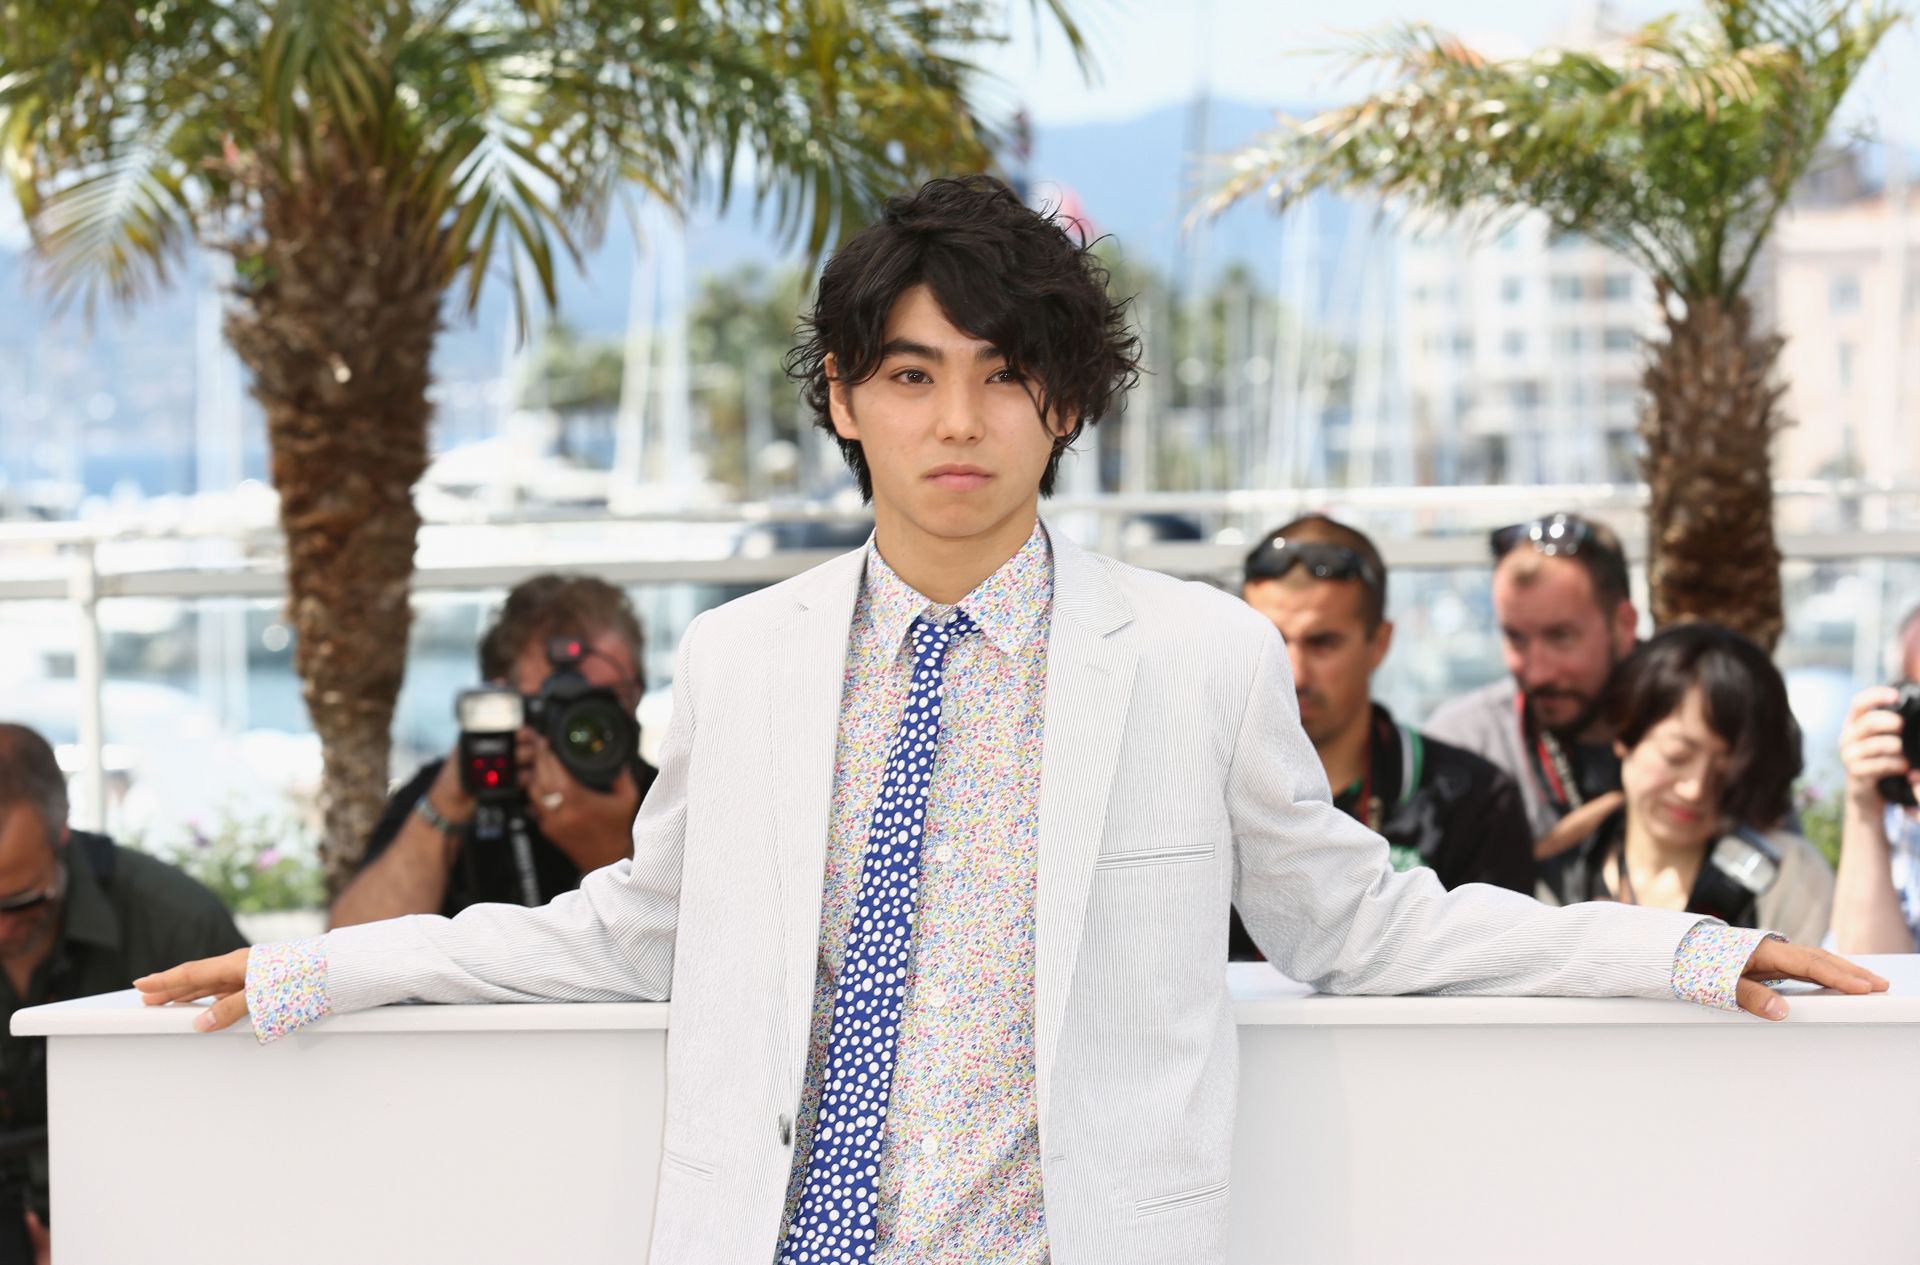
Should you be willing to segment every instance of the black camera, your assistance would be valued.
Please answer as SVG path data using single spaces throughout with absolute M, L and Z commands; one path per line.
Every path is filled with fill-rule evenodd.
M 1911 769 L 1920 769 L 1920 682 L 1907 682 L 1898 686 L 1899 697 L 1890 709 L 1903 718 L 1902 738 L 1904 755 Z M 1908 808 L 1917 807 L 1914 789 L 1906 776 L 1883 778 L 1879 785 L 1880 794 L 1887 802 Z
M 637 757 L 638 723 L 611 688 L 591 685 L 578 669 L 588 652 L 583 640 L 573 637 L 548 638 L 545 649 L 552 671 L 535 695 L 524 696 L 512 688 L 491 686 L 463 691 L 456 700 L 462 785 L 471 796 L 484 801 L 509 800 L 522 794 L 514 752 L 514 735 L 524 725 L 545 737 L 565 770 L 585 787 L 609 792 L 620 774 Z

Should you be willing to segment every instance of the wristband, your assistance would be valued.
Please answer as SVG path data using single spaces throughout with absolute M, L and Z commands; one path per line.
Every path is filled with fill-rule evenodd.
M 430 826 L 443 834 L 451 834 L 461 829 L 465 823 L 456 822 L 446 817 L 432 806 L 429 794 L 424 793 L 413 803 L 413 812 Z

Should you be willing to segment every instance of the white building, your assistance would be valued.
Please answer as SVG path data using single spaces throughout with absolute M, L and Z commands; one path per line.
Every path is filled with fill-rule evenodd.
M 1554 234 L 1544 217 L 1528 216 L 1497 236 L 1475 240 L 1455 231 L 1418 231 L 1404 244 L 1399 274 L 1405 374 L 1422 479 L 1442 483 L 1531 483 L 1618 482 L 1637 478 L 1635 429 L 1642 399 L 1643 337 L 1660 331 L 1652 284 L 1631 262 L 1585 239 Z
M 1909 481 L 1920 477 L 1920 389 L 1915 362 L 1920 360 L 1920 242 L 1913 233 L 1920 197 L 1895 176 L 1888 186 L 1835 204 L 1800 208 L 1775 231 L 1774 295 L 1780 330 L 1787 340 L 1779 364 L 1788 392 L 1782 404 L 1793 424 L 1781 434 L 1775 470 L 1781 479 L 1850 476 Z

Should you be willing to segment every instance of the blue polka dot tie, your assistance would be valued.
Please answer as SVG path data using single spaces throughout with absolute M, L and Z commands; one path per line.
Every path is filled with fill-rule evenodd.
M 902 1005 L 907 986 L 926 801 L 940 732 L 943 665 L 950 645 L 979 628 L 964 611 L 942 626 L 917 618 L 912 627 L 914 666 L 909 695 L 894 738 L 877 798 L 862 866 L 858 903 L 849 926 L 837 988 L 817 1122 L 803 1191 L 781 1255 L 782 1265 L 833 1265 L 868 1261 L 875 1241 L 877 1184 Z

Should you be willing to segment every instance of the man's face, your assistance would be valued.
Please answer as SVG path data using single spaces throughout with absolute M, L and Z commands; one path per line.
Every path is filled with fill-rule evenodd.
M 1495 568 L 1493 591 L 1494 612 L 1501 631 L 1506 665 L 1522 692 L 1534 724 L 1550 730 L 1579 730 L 1591 722 L 1613 666 L 1633 648 L 1636 618 L 1631 602 L 1621 601 L 1612 612 L 1603 612 L 1596 600 L 1591 578 L 1579 561 L 1516 549 Z M 1521 568 L 1532 568 L 1526 581 L 1521 580 Z
M 16 957 L 45 943 L 60 915 L 60 900 L 52 897 L 59 891 L 60 853 L 49 841 L 41 812 L 29 805 L 0 806 L 0 906 L 12 900 L 45 895 L 51 897 L 14 912 L 0 912 L 0 958 Z
M 1029 384 L 1009 370 L 999 349 L 954 327 L 925 285 L 909 289 L 894 305 L 885 330 L 885 354 L 873 376 L 857 385 L 834 385 L 830 405 L 837 435 L 860 443 L 872 478 L 876 526 L 887 537 L 910 535 L 951 543 L 990 539 L 1015 520 L 1030 520 L 1036 510 L 1039 483 L 1054 449 L 1054 435 L 1044 427 Z
M 1920 620 L 1916 620 L 1907 631 L 1902 646 L 1903 679 L 1907 681 L 1920 682 Z
M 1316 747 L 1346 732 L 1363 718 L 1370 705 L 1370 678 L 1390 647 L 1392 626 L 1384 622 L 1369 635 L 1364 614 L 1365 586 L 1358 580 L 1318 580 L 1297 568 L 1282 578 L 1253 581 L 1243 587 L 1244 600 L 1271 620 L 1285 638 L 1293 672 L 1303 728 Z
M 640 698 L 637 669 L 626 641 L 617 631 L 605 630 L 589 637 L 586 643 L 587 653 L 576 668 L 591 686 L 611 688 L 630 712 L 637 708 Z M 537 637 L 524 648 L 513 664 L 511 685 L 525 696 L 535 695 L 553 671 L 546 654 L 546 637 Z

